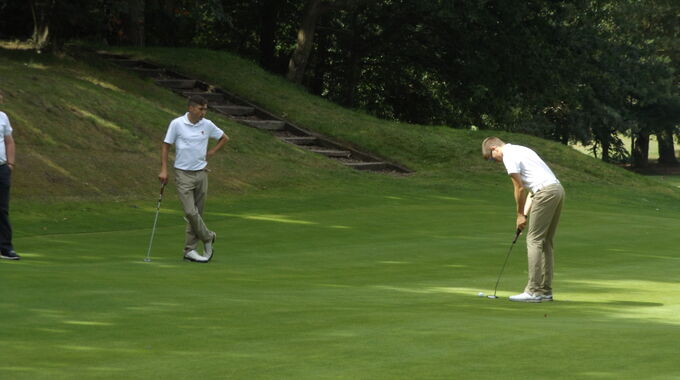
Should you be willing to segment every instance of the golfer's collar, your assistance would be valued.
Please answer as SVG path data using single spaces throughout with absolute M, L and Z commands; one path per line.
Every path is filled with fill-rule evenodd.
M 197 123 L 192 123 L 189 118 L 189 114 L 187 111 L 183 117 L 182 121 L 186 124 L 190 126 L 198 126 L 204 119 L 199 120 Z

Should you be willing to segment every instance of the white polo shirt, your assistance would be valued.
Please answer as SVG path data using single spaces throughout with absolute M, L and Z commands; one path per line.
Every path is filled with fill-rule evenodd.
M 178 169 L 190 171 L 195 171 L 204 169 L 207 165 L 206 157 L 209 138 L 220 139 L 225 133 L 208 119 L 202 119 L 196 124 L 191 123 L 186 112 L 186 114 L 175 119 L 170 122 L 164 141 L 166 144 L 174 144 L 176 152 L 175 157 L 174 167 Z
M 524 187 L 528 190 L 534 193 L 546 186 L 553 184 L 559 183 L 555 175 L 543 160 L 532 150 L 526 147 L 512 144 L 505 144 L 503 147 L 503 162 L 509 174 L 519 173 Z
M 5 136 L 11 136 L 13 131 L 10 123 L 9 119 L 5 113 L 0 111 L 0 164 L 3 164 L 7 162 L 7 157 L 5 143 Z

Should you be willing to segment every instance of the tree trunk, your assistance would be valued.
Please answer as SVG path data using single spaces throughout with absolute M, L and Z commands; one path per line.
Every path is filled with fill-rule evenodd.
M 34 25 L 33 29 L 32 40 L 34 48 L 39 50 L 47 46 L 50 41 L 50 33 L 49 20 L 48 16 L 51 12 L 45 7 L 52 8 L 53 6 L 53 2 L 49 2 L 49 3 L 40 7 L 37 5 L 35 0 L 29 0 Z
M 275 71 L 275 35 L 279 10 L 281 1 L 277 0 L 264 0 L 262 4 L 261 11 L 260 45 L 260 64 L 266 69 L 270 71 Z
M 317 48 L 315 54 L 312 55 L 310 61 L 313 72 L 313 77 L 309 79 L 308 88 L 311 93 L 320 96 L 322 96 L 324 89 L 324 76 L 327 70 L 327 60 L 329 56 L 327 46 L 329 38 L 328 37 L 328 33 L 324 32 L 320 32 L 317 39 Z
M 287 79 L 295 83 L 301 83 L 303 79 L 309 57 L 312 50 L 317 22 L 322 13 L 328 10 L 327 5 L 324 0 L 310 0 L 307 7 L 300 29 L 298 30 L 296 47 L 289 62 L 289 66 Z
M 145 46 L 145 0 L 128 0 L 127 3 L 128 7 L 128 11 L 124 18 L 124 30 L 125 40 L 134 46 L 143 47 Z
M 642 131 L 633 136 L 632 159 L 632 163 L 634 167 L 642 168 L 648 166 L 649 140 L 649 133 Z
M 610 162 L 610 143 L 607 137 L 601 140 L 601 153 L 602 161 L 606 162 Z
M 343 88 L 343 105 L 350 108 L 354 107 L 356 103 L 355 97 L 357 84 L 359 80 L 359 74 L 360 48 L 360 37 L 357 32 L 358 26 L 358 11 L 355 11 L 351 21 L 351 41 L 348 50 L 349 55 L 347 60 Z
M 674 143 L 674 139 L 673 128 L 665 128 L 659 133 L 657 135 L 658 142 L 659 160 L 658 159 L 659 164 L 664 165 L 674 166 L 678 165 L 678 161 L 675 155 Z

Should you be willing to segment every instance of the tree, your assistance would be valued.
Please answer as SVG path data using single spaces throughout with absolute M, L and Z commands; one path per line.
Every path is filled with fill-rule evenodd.
M 54 11 L 56 4 L 56 0 L 47 1 L 33 0 L 29 0 L 29 3 L 33 20 L 33 32 L 31 39 L 35 48 L 40 49 L 48 45 L 50 36 L 50 16 Z
M 287 78 L 294 83 L 301 83 L 303 79 L 309 56 L 312 50 L 317 23 L 320 17 L 326 12 L 332 9 L 333 4 L 325 0 L 309 0 L 305 12 L 302 22 L 297 34 L 297 42 L 295 50 L 292 55 L 289 64 Z
M 271 71 L 275 70 L 275 52 L 277 23 L 282 4 L 281 0 L 262 0 L 261 11 L 260 30 L 259 34 L 260 40 L 260 65 L 266 69 Z
M 123 15 L 123 28 L 125 35 L 125 40 L 132 45 L 141 47 L 145 46 L 145 0 L 126 0 L 125 4 L 126 6 L 126 11 Z

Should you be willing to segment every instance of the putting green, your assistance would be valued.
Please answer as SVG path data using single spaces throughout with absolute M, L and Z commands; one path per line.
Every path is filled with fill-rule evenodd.
M 490 293 L 513 235 L 511 193 L 474 190 L 443 190 L 406 185 L 407 180 L 386 180 L 372 191 L 256 195 L 227 200 L 209 199 L 206 221 L 218 234 L 215 259 L 208 265 L 181 261 L 183 223 L 175 197 L 165 199 L 150 263 L 143 263 L 154 213 L 154 201 L 126 208 L 93 207 L 89 212 L 76 212 L 41 233 L 21 235 L 16 242 L 25 260 L 0 263 L 4 290 L 0 305 L 0 316 L 3 320 L 0 377 L 9 379 L 114 378 L 350 379 L 443 379 L 672 378 L 680 376 L 675 356 L 680 332 L 679 286 L 677 282 L 679 211 L 670 209 L 670 201 L 647 207 L 590 204 L 574 190 L 568 199 L 557 240 L 555 303 L 521 304 L 508 302 L 506 297 L 522 290 L 526 277 L 525 243 L 519 239 L 500 285 L 498 300 L 477 297 L 478 292 Z M 17 230 L 42 229 L 34 218 L 17 216 Z

